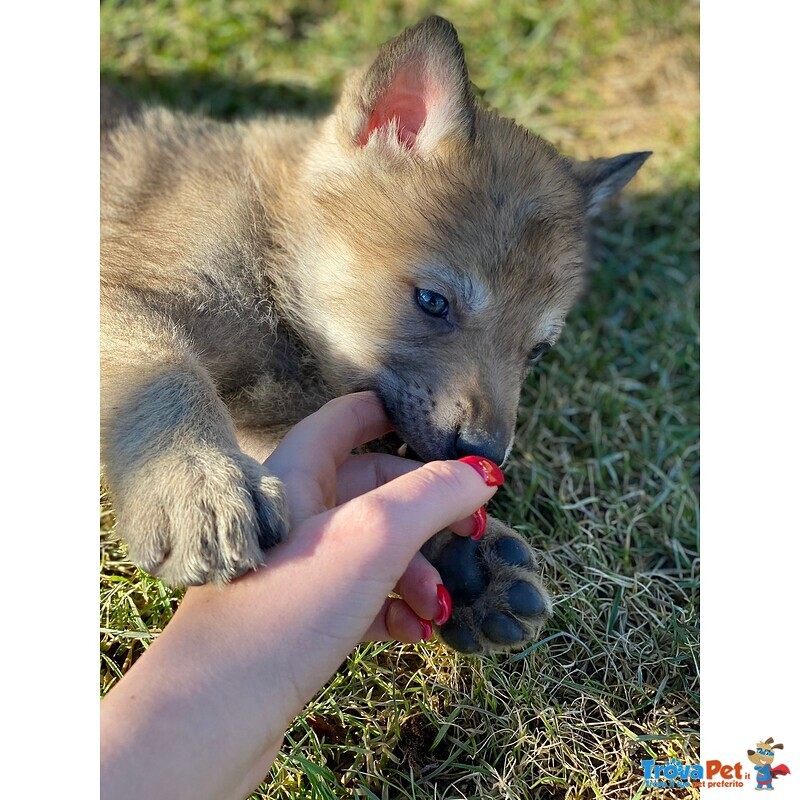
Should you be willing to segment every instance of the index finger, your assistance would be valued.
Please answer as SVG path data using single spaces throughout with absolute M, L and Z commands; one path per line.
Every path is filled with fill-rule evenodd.
M 330 401 L 316 412 L 303 420 L 290 430 L 269 460 L 273 463 L 277 454 L 284 461 L 287 453 L 313 453 L 318 456 L 332 457 L 337 467 L 345 460 L 352 450 L 389 432 L 393 428 L 381 402 L 374 392 L 366 391 L 342 396 Z
M 336 398 L 292 428 L 265 463 L 268 470 L 284 482 L 293 525 L 334 505 L 336 498 L 337 468 L 349 455 L 353 449 L 386 433 L 392 428 L 378 396 L 371 392 L 362 392 Z
M 458 461 L 442 461 L 427 463 L 361 496 L 348 501 L 318 517 L 326 527 L 324 546 L 337 553 L 338 561 L 346 554 L 347 570 L 356 575 L 384 576 L 393 587 L 417 550 L 435 533 L 466 517 L 488 502 L 495 493 L 499 483 L 488 483 L 477 468 Z M 345 567 L 340 564 L 343 576 Z
M 338 469 L 336 505 L 340 505 L 388 483 L 399 477 L 422 467 L 422 463 L 411 459 L 382 453 L 369 453 L 348 457 Z M 481 536 L 485 530 L 485 509 L 480 517 L 477 512 L 466 519 L 455 521 L 449 527 L 456 535 L 469 536 Z

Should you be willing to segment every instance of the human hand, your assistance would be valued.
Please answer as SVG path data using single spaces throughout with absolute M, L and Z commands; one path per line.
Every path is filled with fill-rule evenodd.
M 285 482 L 292 511 L 292 531 L 288 540 L 270 551 L 268 565 L 224 587 L 206 586 L 191 589 L 165 631 L 103 702 L 104 783 L 117 796 L 121 786 L 133 796 L 208 797 L 243 795 L 263 777 L 281 742 L 286 725 L 336 669 L 357 642 L 367 637 L 421 638 L 417 614 L 429 619 L 439 608 L 431 591 L 439 577 L 417 551 L 436 531 L 449 526 L 466 536 L 473 531 L 470 515 L 487 502 L 495 491 L 474 468 L 454 461 L 417 465 L 387 456 L 350 456 L 351 449 L 384 433 L 389 425 L 375 396 L 362 394 L 335 400 L 293 430 L 266 465 Z M 386 601 L 392 588 L 400 589 L 405 601 Z M 144 774 L 134 766 L 144 762 L 149 766 Z
M 268 643 L 275 657 L 283 653 L 286 673 L 291 673 L 298 691 L 286 721 L 306 702 L 360 640 L 394 638 L 412 642 L 431 635 L 427 621 L 442 614 L 439 573 L 419 554 L 419 547 L 437 531 L 447 526 L 464 536 L 473 534 L 475 522 L 465 514 L 481 507 L 495 492 L 474 470 L 456 462 L 421 463 L 383 454 L 350 455 L 354 448 L 386 433 L 391 426 L 377 397 L 367 392 L 336 399 L 293 428 L 265 465 L 284 482 L 293 526 L 288 540 L 270 551 L 267 567 L 245 576 L 224 589 L 232 606 L 262 603 L 265 611 L 283 618 Z M 201 603 L 224 607 L 217 586 L 189 588 L 181 609 L 184 613 Z M 404 600 L 386 599 L 393 589 Z M 295 663 L 298 652 L 303 654 L 302 664 Z
M 390 431 L 391 427 L 382 405 L 373 393 L 364 392 L 336 399 L 295 427 L 265 463 L 271 473 L 281 478 L 285 487 L 293 529 L 310 518 L 366 493 L 422 466 L 421 462 L 380 453 L 350 455 L 353 449 Z M 373 623 L 364 631 L 363 640 L 393 640 L 415 642 L 428 639 L 432 632 L 429 619 L 443 625 L 449 615 L 452 603 L 437 570 L 417 551 L 393 588 L 399 598 L 386 598 Z M 472 535 L 479 529 L 485 528 L 485 515 L 477 512 L 469 518 L 452 523 L 449 528 L 460 535 Z

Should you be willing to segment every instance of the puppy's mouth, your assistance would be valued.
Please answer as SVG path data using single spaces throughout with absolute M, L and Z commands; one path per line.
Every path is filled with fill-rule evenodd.
M 447 457 L 446 455 L 433 452 L 427 458 L 420 455 L 414 447 L 405 440 L 407 439 L 395 430 L 386 435 L 364 445 L 362 450 L 368 452 L 378 452 L 411 459 L 421 462 L 425 462 Z M 387 403 L 387 396 L 380 384 L 380 380 L 357 386 L 349 390 L 354 392 L 365 391 L 371 391 L 376 394 L 384 406 L 393 425 L 399 426 L 400 422 L 397 418 L 396 404 L 389 399 Z
M 368 443 L 365 445 L 365 449 L 370 452 L 379 452 L 423 462 L 426 461 L 416 451 L 395 432 L 391 432 L 385 436 Z
M 431 401 L 427 396 L 423 398 L 421 394 L 410 394 L 397 389 L 395 384 L 402 380 L 401 376 L 387 369 L 393 383 L 388 383 L 377 377 L 372 385 L 362 387 L 376 393 L 382 403 L 394 428 L 391 434 L 381 438 L 376 448 L 376 443 L 369 443 L 364 449 L 388 453 L 413 459 L 423 463 L 438 460 L 444 460 L 455 457 L 455 434 L 438 428 L 432 423 L 429 413 L 425 413 L 423 409 L 424 401 Z

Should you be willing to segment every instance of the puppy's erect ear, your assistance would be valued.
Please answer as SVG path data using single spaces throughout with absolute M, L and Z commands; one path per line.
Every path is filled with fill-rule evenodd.
M 635 175 L 652 153 L 648 151 L 620 155 L 612 158 L 572 162 L 572 168 L 584 189 L 587 200 L 587 212 L 591 217 L 598 213 L 604 202 L 624 187 Z
M 343 132 L 353 146 L 364 148 L 374 142 L 383 143 L 396 147 L 398 142 L 405 148 L 426 155 L 446 138 L 456 136 L 470 140 L 474 135 L 475 107 L 461 44 L 451 23 L 439 16 L 431 16 L 400 34 L 381 48 L 375 61 L 366 72 L 354 77 L 345 88 L 338 112 Z

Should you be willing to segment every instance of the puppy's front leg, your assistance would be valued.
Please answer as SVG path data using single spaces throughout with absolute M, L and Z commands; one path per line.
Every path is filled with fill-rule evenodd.
M 120 532 L 128 543 L 130 557 L 137 565 L 173 584 L 197 584 L 228 581 L 263 562 L 264 551 L 285 537 L 288 525 L 286 504 L 282 484 L 264 470 L 260 463 L 240 452 L 230 417 L 210 377 L 179 330 L 156 319 L 138 316 L 122 327 L 117 319 L 103 327 L 102 457 Z

